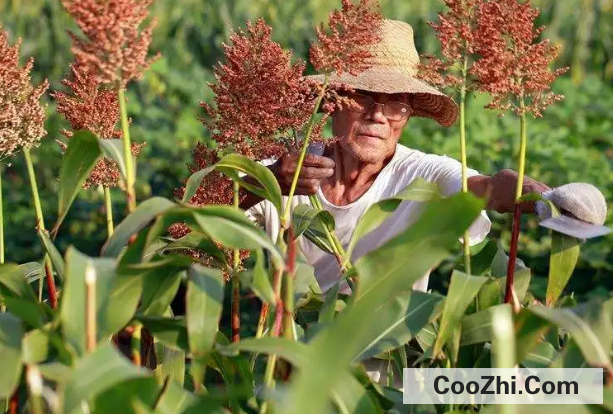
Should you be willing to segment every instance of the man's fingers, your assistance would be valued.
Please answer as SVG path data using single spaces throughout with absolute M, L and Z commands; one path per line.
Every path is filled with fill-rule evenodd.
M 328 168 L 333 169 L 335 166 L 335 162 L 331 159 L 327 157 L 321 156 L 314 154 L 306 154 L 303 165 L 313 167 Z
M 300 179 L 322 179 L 330 177 L 334 174 L 334 169 L 330 168 L 306 167 L 301 168 Z

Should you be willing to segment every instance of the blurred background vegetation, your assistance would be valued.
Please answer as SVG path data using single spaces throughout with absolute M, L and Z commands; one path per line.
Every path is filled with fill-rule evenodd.
M 186 164 L 197 141 L 206 138 L 206 132 L 198 120 L 201 101 L 211 101 L 212 95 L 206 83 L 213 80 L 212 67 L 221 58 L 221 46 L 233 29 L 244 24 L 245 20 L 263 17 L 274 27 L 273 37 L 298 57 L 305 59 L 315 24 L 325 20 L 329 11 L 338 6 L 339 0 L 156 0 L 151 13 L 159 20 L 154 35 L 153 50 L 162 52 L 162 57 L 148 72 L 141 82 L 131 85 L 128 96 L 133 141 L 147 143 L 138 162 L 138 196 L 141 200 L 154 194 L 173 198 L 173 191 L 188 175 Z M 542 12 L 539 23 L 548 27 L 543 35 L 562 47 L 561 56 L 555 66 L 570 66 L 571 70 L 554 84 L 555 91 L 566 96 L 565 100 L 547 110 L 542 119 L 529 121 L 528 175 L 553 186 L 572 181 L 588 182 L 600 187 L 609 202 L 613 202 L 613 0 L 533 0 Z M 35 57 L 34 80 L 50 79 L 52 91 L 58 89 L 72 59 L 66 29 L 75 29 L 74 24 L 63 11 L 59 0 L 0 0 L 0 23 L 13 40 L 23 38 L 22 57 Z M 498 117 L 496 113 L 483 110 L 488 97 L 476 96 L 469 102 L 468 121 L 469 165 L 485 174 L 491 174 L 503 168 L 514 168 L 519 124 L 513 116 Z M 34 229 L 34 216 L 24 163 L 18 155 L 5 170 L 4 189 L 6 220 L 7 260 L 14 262 L 37 260 L 43 255 Z M 57 243 L 62 251 L 71 243 L 87 254 L 97 254 L 106 236 L 102 192 L 93 189 L 81 192 L 58 236 Z M 579 295 L 608 295 L 613 286 L 613 236 L 588 242 L 582 247 L 581 260 L 569 287 Z M 54 139 L 62 138 L 60 130 L 66 123 L 55 113 L 54 104 L 49 97 L 48 136 L 33 154 L 48 224 L 52 223 L 57 206 L 56 190 L 62 154 Z M 419 53 L 437 53 L 438 42 L 426 21 L 437 19 L 435 14 L 443 9 L 443 2 L 436 0 L 381 0 L 385 17 L 407 21 L 413 25 Z M 404 131 L 402 142 L 409 147 L 455 157 L 459 156 L 457 128 L 443 129 L 430 120 L 414 119 Z M 537 276 L 547 275 L 549 240 L 546 232 L 538 228 L 533 218 L 526 218 L 519 255 Z M 492 237 L 508 238 L 509 217 L 494 214 L 495 228 Z M 434 286 L 444 286 L 450 266 L 442 266 L 432 279 Z M 123 197 L 117 192 L 115 210 L 117 223 L 124 212 Z M 534 277 L 533 284 L 542 285 L 543 277 Z M 608 226 L 613 224 L 613 214 L 609 214 Z

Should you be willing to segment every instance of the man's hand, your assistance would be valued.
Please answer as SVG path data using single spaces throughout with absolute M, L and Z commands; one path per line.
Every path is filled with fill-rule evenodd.
M 469 188 L 475 195 L 488 198 L 488 202 L 487 209 L 496 211 L 502 213 L 513 212 L 515 201 L 515 195 L 518 178 L 518 173 L 509 169 L 504 169 L 490 177 L 486 176 L 474 176 L 469 179 Z M 524 177 L 522 190 L 522 194 L 537 192 L 542 193 L 550 189 L 546 184 L 539 182 L 528 177 Z M 527 202 L 521 204 L 523 212 L 532 213 L 535 211 L 535 202 Z
M 332 176 L 334 173 L 335 162 L 331 159 L 326 157 L 313 154 L 306 154 L 297 183 L 295 195 L 311 195 L 316 193 L 321 181 Z M 280 185 L 283 194 L 288 196 L 294 174 L 297 168 L 299 153 L 288 153 L 283 156 L 274 164 L 270 168 L 275 175 Z

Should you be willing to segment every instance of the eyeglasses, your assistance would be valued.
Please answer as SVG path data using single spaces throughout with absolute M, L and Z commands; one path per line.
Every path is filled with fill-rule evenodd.
M 413 111 L 410 105 L 396 100 L 388 100 L 385 104 L 376 102 L 373 97 L 366 95 L 354 93 L 348 96 L 350 99 L 356 103 L 348 109 L 354 112 L 361 113 L 368 113 L 373 109 L 375 105 L 381 105 L 383 108 L 383 113 L 390 121 L 398 121 L 406 119 L 411 115 Z

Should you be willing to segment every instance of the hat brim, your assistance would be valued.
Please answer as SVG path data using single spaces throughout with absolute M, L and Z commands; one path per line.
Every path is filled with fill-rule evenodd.
M 416 78 L 396 71 L 377 68 L 372 68 L 361 73 L 356 76 L 346 73 L 340 75 L 332 74 L 329 79 L 329 84 L 341 83 L 349 86 L 354 89 L 386 94 L 401 93 L 414 94 L 413 104 L 414 116 L 429 118 L 436 120 L 441 125 L 447 127 L 452 125 L 458 117 L 458 107 L 452 99 L 428 84 Z M 320 83 L 324 82 L 324 75 L 311 75 L 306 78 Z

